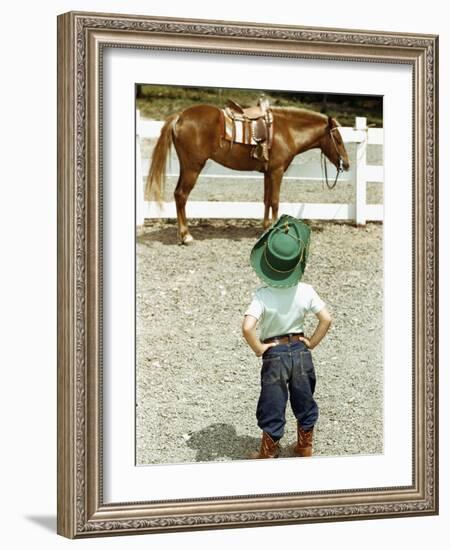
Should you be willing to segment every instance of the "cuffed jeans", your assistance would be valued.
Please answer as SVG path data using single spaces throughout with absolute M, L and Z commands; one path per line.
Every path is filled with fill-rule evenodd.
M 261 429 L 275 439 L 281 438 L 284 433 L 286 404 L 289 397 L 292 410 L 300 426 L 307 431 L 315 425 L 319 413 L 317 404 L 313 397 L 316 381 L 315 373 L 310 350 L 301 342 L 294 342 L 290 344 L 284 344 L 271 347 L 263 355 L 263 362 L 261 372 L 261 390 L 256 413 L 258 425 Z

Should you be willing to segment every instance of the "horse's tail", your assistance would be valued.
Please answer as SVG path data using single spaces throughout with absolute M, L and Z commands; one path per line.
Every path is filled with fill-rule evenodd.
M 166 164 L 170 149 L 173 142 L 173 127 L 175 122 L 178 117 L 178 113 L 167 118 L 162 128 L 160 135 L 154 149 L 144 194 L 146 200 L 150 200 L 153 194 L 157 201 L 161 205 L 164 192 L 164 188 L 166 176 Z

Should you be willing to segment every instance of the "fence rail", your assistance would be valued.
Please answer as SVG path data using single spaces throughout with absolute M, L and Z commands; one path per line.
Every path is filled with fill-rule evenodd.
M 383 129 L 367 127 L 366 117 L 356 117 L 354 127 L 344 127 L 340 128 L 344 143 L 356 143 L 355 158 L 349 160 L 354 168 L 355 203 L 280 203 L 280 214 L 286 213 L 304 219 L 333 220 L 352 220 L 358 225 L 364 225 L 368 221 L 383 221 L 383 204 L 367 204 L 366 190 L 368 182 L 384 183 L 383 166 L 369 165 L 367 161 L 367 145 L 383 145 Z M 136 155 L 137 225 L 143 225 L 145 219 L 156 218 L 176 218 L 176 210 L 174 202 L 164 203 L 161 210 L 156 203 L 144 201 L 144 174 L 148 174 L 149 160 L 142 157 L 141 146 L 141 138 L 158 138 L 163 122 L 145 120 L 141 119 L 139 111 L 136 112 Z M 260 219 L 263 215 L 263 202 L 249 202 L 195 201 L 190 200 L 188 204 L 190 218 L 231 218 Z M 248 173 L 230 170 L 214 165 L 209 169 L 203 171 L 200 177 L 217 178 L 230 178 L 246 180 L 263 178 L 262 174 L 255 172 Z M 322 180 L 321 176 L 291 174 L 302 170 L 301 162 L 297 162 L 297 167 L 285 174 L 283 180 Z M 168 176 L 178 177 L 178 168 L 168 170 Z

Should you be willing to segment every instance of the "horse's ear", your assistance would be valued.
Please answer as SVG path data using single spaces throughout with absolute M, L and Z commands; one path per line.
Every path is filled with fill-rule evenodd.
M 328 116 L 328 125 L 330 129 L 331 129 L 335 127 L 334 119 L 329 115 Z

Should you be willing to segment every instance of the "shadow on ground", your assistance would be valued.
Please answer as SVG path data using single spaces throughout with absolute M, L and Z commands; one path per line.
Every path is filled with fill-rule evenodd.
M 195 462 L 223 461 L 223 459 L 234 460 L 244 460 L 248 458 L 249 453 L 259 450 L 260 444 L 260 438 L 242 435 L 237 435 L 235 428 L 230 424 L 213 424 L 193 434 L 187 442 L 188 447 L 197 451 Z M 280 445 L 280 457 L 287 457 L 292 456 L 289 451 L 288 442 Z
M 27 520 L 38 525 L 44 529 L 51 532 L 56 533 L 57 527 L 57 520 L 56 516 L 46 515 L 32 515 L 30 516 L 26 516 Z
M 190 231 L 194 239 L 194 246 L 196 241 L 223 239 L 234 241 L 239 241 L 243 239 L 257 240 L 262 234 L 264 230 L 262 224 L 262 220 L 245 220 L 221 219 L 219 220 L 192 220 L 189 225 Z M 179 243 L 176 220 L 155 220 L 157 221 L 147 223 L 144 228 L 143 233 L 139 234 L 136 239 L 139 244 L 147 244 L 156 241 L 166 245 L 174 245 Z M 323 223 L 314 221 L 307 221 L 315 232 L 323 232 Z
M 253 225 L 243 225 L 239 224 L 235 225 L 228 220 L 225 222 L 221 220 L 221 224 L 212 223 L 199 223 L 190 225 L 190 229 L 191 233 L 194 238 L 194 245 L 196 240 L 198 241 L 218 239 L 225 239 L 233 241 L 239 241 L 243 239 L 252 239 L 256 240 L 263 232 L 262 224 L 260 223 Z M 146 226 L 143 233 L 137 237 L 137 243 L 144 244 L 156 241 L 168 245 L 173 245 L 179 243 L 176 224 L 167 224 L 161 225 L 159 222 L 158 225 L 150 225 Z

